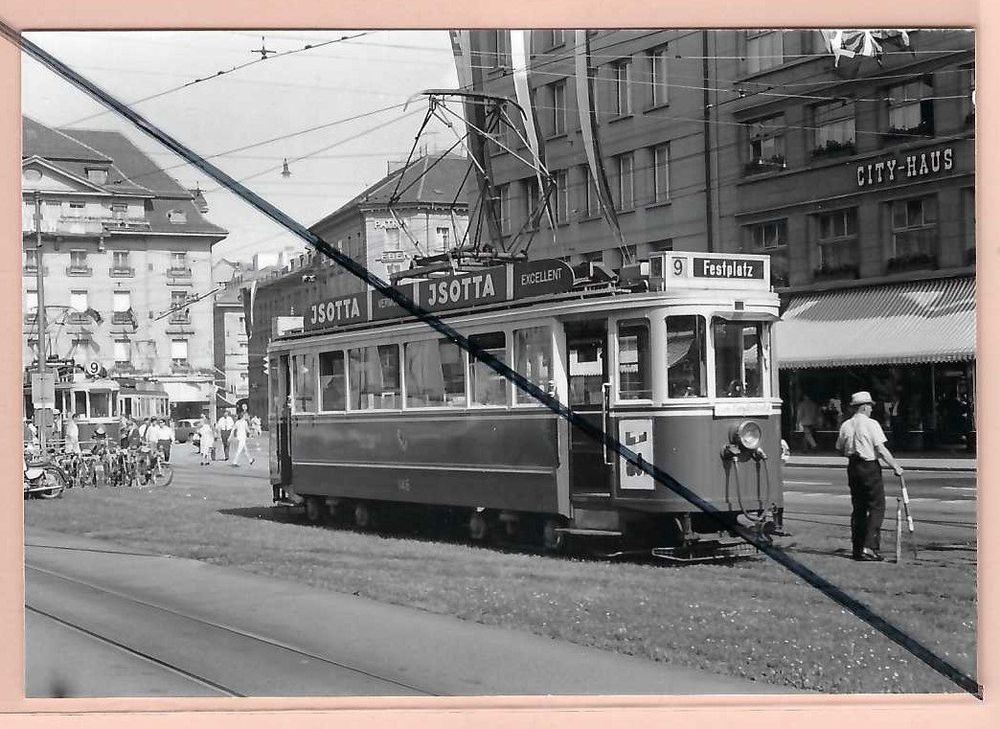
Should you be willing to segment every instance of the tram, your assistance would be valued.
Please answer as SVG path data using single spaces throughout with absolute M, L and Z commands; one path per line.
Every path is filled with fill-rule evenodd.
M 772 331 L 780 303 L 770 287 L 769 258 L 762 256 L 668 252 L 628 268 L 610 281 L 576 276 L 570 265 L 558 260 L 520 261 L 398 285 L 409 297 L 685 485 L 720 510 L 721 523 L 590 438 L 376 291 L 318 301 L 307 309 L 303 327 L 274 338 L 269 347 L 270 477 L 276 493 L 304 506 L 310 522 L 340 513 L 362 528 L 372 526 L 383 512 L 414 504 L 443 508 L 465 520 L 472 539 L 485 539 L 492 531 L 530 536 L 549 550 L 561 549 L 569 537 L 601 539 L 675 560 L 737 550 L 741 543 L 725 527 L 739 522 L 778 532 L 783 512 L 778 385 Z

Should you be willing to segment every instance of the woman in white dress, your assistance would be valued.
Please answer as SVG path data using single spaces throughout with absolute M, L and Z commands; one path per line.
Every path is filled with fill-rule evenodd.
M 200 439 L 199 450 L 201 458 L 201 465 L 205 466 L 210 464 L 215 438 L 215 430 L 207 417 L 204 417 L 198 431 Z

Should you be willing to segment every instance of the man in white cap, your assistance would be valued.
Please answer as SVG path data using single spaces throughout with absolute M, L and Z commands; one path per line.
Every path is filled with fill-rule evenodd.
M 852 532 L 853 559 L 861 561 L 880 561 L 884 558 L 877 552 L 880 545 L 880 532 L 885 510 L 885 497 L 880 458 L 889 465 L 897 476 L 902 475 L 902 469 L 885 446 L 887 439 L 880 424 L 870 417 L 873 407 L 873 401 L 870 393 L 866 391 L 853 393 L 850 404 L 855 410 L 855 414 L 841 425 L 836 448 L 848 458 L 848 479 L 852 504 L 851 528 Z

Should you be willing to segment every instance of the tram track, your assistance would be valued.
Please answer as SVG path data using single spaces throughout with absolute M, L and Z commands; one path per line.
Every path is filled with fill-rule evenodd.
M 249 664 L 254 656 L 259 656 L 261 665 L 267 665 L 266 673 L 271 673 L 283 665 L 313 675 L 308 679 L 297 679 L 306 684 L 325 686 L 324 681 L 332 679 L 349 686 L 352 694 L 390 695 L 395 694 L 432 696 L 443 695 L 417 685 L 375 673 L 285 642 L 138 598 L 87 580 L 83 580 L 26 562 L 26 610 L 131 656 L 151 663 L 226 696 L 239 697 L 263 694 L 259 691 L 232 685 L 239 681 L 221 679 L 204 669 L 214 663 L 208 660 L 203 668 L 193 668 L 169 657 L 171 649 L 157 650 L 143 644 L 143 640 L 155 646 L 157 640 L 150 640 L 145 626 L 169 624 L 174 635 L 182 632 L 209 650 L 223 645 L 239 660 L 245 658 Z M 86 607 L 77 615 L 73 615 L 74 606 L 79 606 L 80 591 L 88 593 L 86 600 L 100 600 L 100 611 L 122 618 L 118 625 L 125 627 L 124 635 L 111 634 L 99 620 L 89 619 Z M 42 597 L 31 597 L 33 583 L 28 573 L 62 584 L 69 599 L 55 608 Z M 128 619 L 129 614 L 145 616 L 143 624 Z M 369 691 L 357 691 L 357 686 L 370 686 Z M 48 602 L 60 602 L 50 596 Z M 109 602 L 113 609 L 107 610 Z

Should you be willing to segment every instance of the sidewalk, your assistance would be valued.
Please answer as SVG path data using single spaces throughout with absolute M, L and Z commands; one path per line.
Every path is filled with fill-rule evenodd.
M 975 472 L 977 468 L 977 458 L 964 457 L 905 457 L 895 457 L 897 461 L 903 469 L 917 471 L 952 471 Z M 843 456 L 833 454 L 815 455 L 792 454 L 785 466 L 790 467 L 827 467 L 846 468 L 846 461 Z

